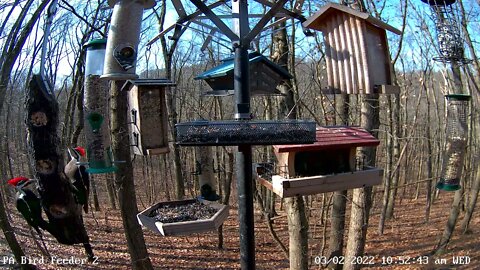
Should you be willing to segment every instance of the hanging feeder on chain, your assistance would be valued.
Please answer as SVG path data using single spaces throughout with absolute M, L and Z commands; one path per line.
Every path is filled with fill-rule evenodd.
M 85 126 L 85 132 L 87 141 L 88 173 L 94 174 L 115 172 L 117 168 L 114 166 L 110 144 L 108 108 L 108 81 L 100 78 L 103 72 L 103 68 L 105 55 L 106 39 L 95 39 L 83 45 L 86 50 L 85 77 L 85 94 L 84 98 Z
M 470 62 L 470 60 L 464 57 L 464 41 L 461 21 L 459 18 L 457 9 L 455 4 L 457 0 L 421 0 L 421 1 L 430 5 L 435 22 L 436 32 L 440 55 L 434 58 L 435 61 L 444 62 L 456 62 L 460 64 L 464 64 Z
M 462 168 L 466 150 L 468 129 L 467 120 L 467 115 L 468 103 L 470 99 L 470 95 L 456 94 L 446 95 L 447 109 L 447 125 L 446 146 L 441 177 L 437 184 L 437 188 L 447 191 L 454 191 L 460 189 L 460 183 Z

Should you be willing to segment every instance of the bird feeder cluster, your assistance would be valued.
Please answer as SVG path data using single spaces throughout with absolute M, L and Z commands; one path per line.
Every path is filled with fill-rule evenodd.
M 84 113 L 86 122 L 85 131 L 87 146 L 87 155 L 89 168 L 87 169 L 88 173 L 96 174 L 97 173 L 107 173 L 116 171 L 113 161 L 111 149 L 111 143 L 109 131 L 109 119 L 108 102 L 109 88 L 108 81 L 100 78 L 103 72 L 105 53 L 105 49 L 107 42 L 105 39 L 95 39 L 83 45 L 86 52 L 85 75 Z
M 470 99 L 470 95 L 455 94 L 455 95 L 446 95 L 447 109 L 447 129 L 446 146 L 442 172 L 440 180 L 437 185 L 437 188 L 449 191 L 458 190 L 460 186 L 461 173 L 466 150 L 468 126 L 467 123 L 467 117 L 468 103 Z
M 464 56 L 464 39 L 462 33 L 463 33 L 461 24 L 455 4 L 456 0 L 422 0 L 422 2 L 429 4 L 431 8 L 435 23 L 437 39 L 439 48 L 440 56 L 434 58 L 435 60 L 443 62 L 455 62 L 460 63 L 469 61 Z

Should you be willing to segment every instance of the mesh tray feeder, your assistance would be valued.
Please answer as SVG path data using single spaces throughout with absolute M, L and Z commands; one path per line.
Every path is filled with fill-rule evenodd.
M 210 122 L 203 119 L 198 121 L 180 123 L 175 126 L 177 133 L 177 144 L 187 146 L 210 145 L 241 145 L 245 144 L 254 145 L 298 144 L 311 143 L 316 141 L 315 133 L 316 125 L 315 121 L 295 120 L 269 121 L 239 120 L 221 121 Z
M 470 99 L 470 95 L 463 95 L 458 94 L 454 95 L 446 95 L 447 103 L 447 131 L 446 145 L 441 177 L 436 188 L 448 191 L 454 191 L 460 189 L 460 183 L 461 171 L 465 155 L 466 149 L 468 127 L 467 124 L 467 113 L 468 103 Z

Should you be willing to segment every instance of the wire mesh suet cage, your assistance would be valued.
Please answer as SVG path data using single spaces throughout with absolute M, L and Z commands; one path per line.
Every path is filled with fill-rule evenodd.
M 468 126 L 467 123 L 467 117 L 468 103 L 470 99 L 470 95 L 455 94 L 455 95 L 446 95 L 447 113 L 446 144 L 445 154 L 443 164 L 441 178 L 437 185 L 437 188 L 449 191 L 459 190 L 460 186 L 460 180 L 464 158 L 466 150 Z
M 449 62 L 466 63 L 470 62 L 464 55 L 464 40 L 461 21 L 456 5 L 456 0 L 422 0 L 422 2 L 429 4 L 431 8 L 433 18 L 435 22 L 437 40 L 439 48 L 440 55 L 434 58 L 434 60 L 442 62 Z
M 257 145 L 290 144 L 311 143 L 315 142 L 315 130 L 316 124 L 314 121 L 296 120 L 270 121 L 243 120 L 225 121 L 218 121 L 214 122 L 203 120 L 176 124 L 177 136 L 177 144 L 184 145 L 240 145 L 244 144 Z

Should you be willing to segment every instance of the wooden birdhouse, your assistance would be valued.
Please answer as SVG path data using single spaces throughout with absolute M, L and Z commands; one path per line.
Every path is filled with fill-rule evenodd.
M 403 34 L 399 30 L 367 14 L 339 4 L 328 3 L 303 23 L 304 27 L 316 30 L 322 31 L 325 43 L 326 65 L 328 85 L 326 92 L 331 93 L 363 94 L 380 93 L 399 93 L 399 86 L 392 86 L 392 69 L 386 33 L 387 30 L 397 34 Z
M 274 63 L 264 56 L 257 52 L 249 53 L 250 71 L 250 87 L 251 95 L 281 95 L 281 92 L 276 88 L 286 80 L 293 78 L 285 69 Z M 205 93 L 202 95 L 215 96 L 221 96 L 232 95 L 234 92 L 234 58 L 232 57 L 223 60 L 221 65 L 215 67 L 197 76 L 194 80 L 204 80 L 213 90 Z
M 123 90 L 129 91 L 128 96 L 128 112 L 130 116 L 130 120 L 129 129 L 131 137 L 131 144 L 134 153 L 138 155 L 154 155 L 163 154 L 169 152 L 167 127 L 168 125 L 168 115 L 166 107 L 165 94 L 166 88 L 175 84 L 167 79 L 139 79 L 137 80 L 130 80 L 125 83 Z
M 262 176 L 258 178 L 261 183 L 281 197 L 291 197 L 297 195 L 308 195 L 356 188 L 381 184 L 384 169 L 358 166 L 356 160 L 356 148 L 362 146 L 377 146 L 380 142 L 364 129 L 357 127 L 318 127 L 316 133 L 316 142 L 312 144 L 288 145 L 274 145 L 274 151 L 278 161 L 277 172 L 272 175 L 270 180 Z

